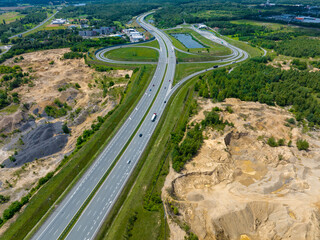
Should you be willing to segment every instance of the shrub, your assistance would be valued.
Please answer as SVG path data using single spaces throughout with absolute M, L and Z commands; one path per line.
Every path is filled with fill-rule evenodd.
M 294 125 L 296 123 L 294 118 L 290 118 L 286 119 L 287 122 Z
M 67 124 L 63 124 L 62 127 L 62 129 L 65 134 L 69 134 L 70 133 L 70 129 L 68 128 Z
M 12 203 L 11 204 L 8 209 L 4 210 L 3 215 L 3 219 L 6 220 L 7 220 L 13 217 L 13 215 L 21 209 L 22 205 L 19 201 L 16 201 Z
M 39 179 L 38 184 L 38 186 L 40 186 L 46 183 L 54 174 L 54 172 L 48 172 L 50 173 L 46 174 L 46 176 Z
M 268 145 L 272 147 L 277 147 L 278 145 L 278 144 L 275 139 L 274 137 L 270 137 L 267 142 Z
M 227 106 L 226 109 L 226 111 L 230 113 L 230 114 L 234 112 L 232 108 L 229 106 Z
M 308 150 L 309 146 L 309 144 L 306 140 L 298 139 L 296 143 L 297 144 L 297 148 L 301 151 L 302 150 Z
M 277 146 L 284 146 L 285 144 L 285 140 L 283 139 L 279 139 L 277 144 L 279 145 Z
M 8 196 L 0 195 L 0 204 L 2 204 L 8 202 L 10 200 L 10 196 Z

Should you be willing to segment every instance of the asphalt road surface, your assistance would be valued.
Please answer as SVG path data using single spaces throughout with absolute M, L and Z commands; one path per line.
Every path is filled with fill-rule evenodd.
M 185 78 L 172 88 L 172 82 L 174 77 L 176 66 L 175 50 L 173 45 L 169 38 L 164 33 L 153 26 L 144 22 L 143 20 L 147 13 L 138 18 L 139 24 L 155 36 L 160 46 L 158 64 L 154 75 L 145 93 L 131 114 L 107 146 L 83 176 L 66 196 L 31 239 L 38 240 L 50 240 L 57 239 L 64 234 L 65 230 L 72 225 L 66 239 L 77 240 L 85 240 L 93 239 L 97 233 L 101 225 L 113 206 L 131 174 L 156 127 L 158 121 L 162 114 L 166 104 L 174 92 L 186 81 L 200 73 L 207 71 L 209 69 L 197 72 Z M 133 136 L 129 144 L 108 176 L 77 219 L 74 219 L 75 216 L 115 160 L 131 137 Z M 245 60 L 248 56 L 246 52 L 226 43 L 224 44 L 232 50 L 232 54 L 223 61 L 241 61 Z M 104 57 L 104 55 L 98 52 L 96 57 L 104 61 L 114 61 Z M 155 122 L 151 121 L 151 117 L 155 112 L 157 115 Z M 210 35 L 202 32 L 200 33 L 208 38 L 214 38 Z M 141 62 L 125 62 L 128 63 L 137 63 L 141 64 Z M 233 64 L 230 62 L 220 66 Z
M 46 19 L 42 22 L 33 28 L 21 33 L 19 33 L 13 36 L 9 37 L 9 39 L 11 39 L 20 36 L 18 35 L 22 35 L 23 37 L 23 35 L 32 31 L 40 27 L 53 18 L 59 11 L 56 11 L 55 13 L 48 18 Z

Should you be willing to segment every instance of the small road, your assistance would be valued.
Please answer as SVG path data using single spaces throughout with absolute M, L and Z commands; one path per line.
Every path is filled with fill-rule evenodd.
M 11 39 L 20 36 L 18 35 L 22 35 L 23 37 L 23 35 L 28 33 L 42 26 L 47 22 L 53 18 L 59 11 L 56 11 L 55 13 L 48 18 L 46 19 L 42 22 L 33 28 L 21 33 L 19 33 L 13 36 L 9 37 L 9 39 Z
M 2 54 L 8 53 L 7 52 L 11 49 L 12 45 L 7 45 L 5 46 L 1 46 L 0 48 L 3 52 L 0 53 L 0 57 Z
M 115 64 L 158 64 L 158 62 L 153 62 L 135 61 L 123 61 L 108 59 L 110 58 L 106 57 L 107 52 L 117 49 L 126 48 L 138 48 L 136 47 L 143 48 L 149 48 L 157 51 L 159 52 L 161 51 L 157 48 L 148 46 L 128 45 L 126 46 L 121 46 L 109 47 L 104 49 L 97 52 L 96 57 L 98 60 L 107 62 Z

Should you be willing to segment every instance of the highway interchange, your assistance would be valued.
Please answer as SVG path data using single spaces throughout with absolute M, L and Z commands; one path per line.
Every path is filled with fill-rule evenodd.
M 39 228 L 32 238 L 34 240 L 53 240 L 62 238 L 76 240 L 85 240 L 94 239 L 101 225 L 117 199 L 131 174 L 152 135 L 169 99 L 176 90 L 186 81 L 199 74 L 214 68 L 212 67 L 193 74 L 183 79 L 173 87 L 172 85 L 175 73 L 176 65 L 175 48 L 167 35 L 155 27 L 145 22 L 144 19 L 148 13 L 138 17 L 139 24 L 153 35 L 159 43 L 159 59 L 155 73 L 145 93 L 129 116 L 113 138 L 82 177 L 52 212 L 45 222 Z M 232 53 L 222 60 L 214 61 L 209 61 L 213 63 L 219 63 L 219 67 L 227 66 L 235 62 L 243 61 L 248 58 L 248 54 L 244 51 L 231 45 L 225 41 L 216 37 L 211 33 L 199 30 L 200 34 L 216 42 L 223 42 L 224 45 L 231 49 Z M 117 63 L 105 57 L 105 53 L 111 49 L 120 48 L 120 46 L 103 50 L 96 52 L 97 59 L 108 62 Z M 105 175 L 115 161 L 117 161 L 113 168 L 104 180 Z M 157 115 L 155 122 L 151 121 L 151 117 L 155 112 Z M 121 61 L 118 63 L 135 64 L 142 62 L 129 62 Z M 95 191 L 98 185 L 99 189 Z

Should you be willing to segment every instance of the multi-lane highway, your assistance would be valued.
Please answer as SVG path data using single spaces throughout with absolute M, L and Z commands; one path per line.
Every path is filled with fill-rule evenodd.
M 175 58 L 174 51 L 167 51 L 167 44 L 171 42 L 162 33 L 158 33 L 157 29 L 148 25 L 141 21 L 141 25 L 154 34 L 160 45 L 158 65 L 146 92 L 126 121 L 108 145 L 80 180 L 59 205 L 31 239 L 58 239 L 72 221 L 74 217 L 81 208 L 86 200 L 115 160 L 143 119 L 144 115 L 149 112 L 137 132 L 111 172 L 69 233 L 66 239 L 92 239 L 104 217 L 109 211 L 137 162 L 149 139 L 156 125 L 157 119 L 154 123 L 150 120 L 153 113 L 156 112 L 159 116 L 164 108 L 164 100 L 174 76 L 175 68 Z M 152 103 L 157 94 L 157 97 L 152 105 Z M 142 133 L 142 137 L 138 136 Z
M 175 73 L 176 66 L 175 49 L 167 35 L 153 26 L 144 22 L 144 17 L 148 14 L 144 14 L 138 18 L 139 24 L 156 37 L 160 47 L 158 64 L 154 75 L 145 93 L 131 114 L 110 142 L 88 170 L 78 182 L 66 196 L 32 238 L 36 240 L 54 240 L 63 236 L 68 231 L 66 238 L 72 240 L 93 239 L 118 197 L 131 174 L 156 127 L 158 121 L 162 114 L 168 100 L 181 84 L 196 75 L 207 70 L 193 74 L 179 82 L 177 85 L 172 88 L 172 83 Z M 224 44 L 232 50 L 232 54 L 223 61 L 241 61 L 247 58 L 247 53 L 226 43 Z M 116 164 L 93 196 L 91 194 L 116 159 L 118 159 Z M 106 61 L 114 61 L 105 57 L 104 53 L 109 50 L 102 50 L 96 54 L 97 58 Z M 157 115 L 156 121 L 151 121 L 151 117 L 155 112 Z M 89 197 L 92 197 L 89 203 L 84 208 L 84 204 Z M 82 211 L 79 217 L 75 217 L 81 209 Z M 220 66 L 232 64 L 230 62 Z M 124 152 L 120 155 L 124 148 Z

